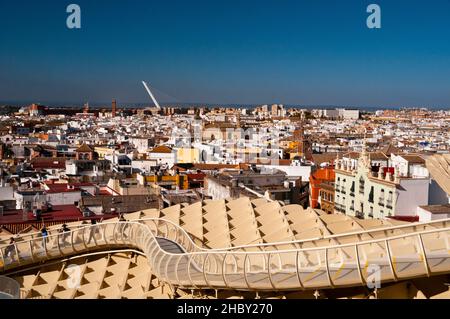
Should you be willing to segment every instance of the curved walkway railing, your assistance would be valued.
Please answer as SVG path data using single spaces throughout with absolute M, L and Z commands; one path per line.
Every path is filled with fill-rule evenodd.
M 242 245 L 230 247 L 216 248 L 208 248 L 204 250 L 247 250 L 252 249 L 261 250 L 274 249 L 279 250 L 289 248 L 298 248 L 302 246 L 302 244 L 309 243 L 320 245 L 343 242 L 355 239 L 356 236 L 359 241 L 363 240 L 363 236 L 367 235 L 373 238 L 386 237 L 392 236 L 401 233 L 406 233 L 417 232 L 421 230 L 427 230 L 439 228 L 444 228 L 450 226 L 450 219 L 444 219 L 428 222 L 416 222 L 403 225 L 385 227 L 385 226 L 376 227 L 371 229 L 363 230 L 358 230 L 337 234 L 329 235 L 325 235 L 318 237 L 296 240 L 282 241 L 270 243 L 261 243 Z M 20 235 L 21 240 L 29 240 L 42 237 L 40 232 L 33 232 Z M 162 220 L 164 219 L 152 218 L 142 218 L 129 221 L 142 222 L 156 220 Z M 9 239 L 0 240 L 0 246 L 8 243 Z M 176 224 L 166 219 L 166 222 L 178 227 Z M 56 230 L 48 230 L 49 234 L 53 234 Z M 85 225 L 81 224 L 76 228 L 86 227 Z M 197 240 L 198 242 L 197 246 L 202 244 L 200 240 Z M 192 239 L 192 236 L 187 236 Z
M 271 249 L 266 245 L 255 245 L 243 246 L 238 249 L 204 249 L 196 245 L 186 231 L 169 221 L 161 219 L 144 219 L 139 221 L 121 222 L 108 222 L 80 227 L 69 232 L 24 240 L 19 239 L 13 244 L 0 247 L 0 269 L 5 271 L 43 261 L 86 252 L 93 250 L 104 250 L 122 247 L 133 247 L 141 250 L 147 257 L 153 272 L 162 281 L 175 286 L 193 289 L 282 290 L 314 289 L 365 285 L 371 282 L 386 282 L 450 272 L 450 252 L 449 241 L 450 227 L 442 227 L 368 240 L 357 240 L 349 243 L 327 244 L 323 242 L 317 246 L 307 248 L 294 246 L 289 249 L 278 249 L 281 247 L 271 244 Z

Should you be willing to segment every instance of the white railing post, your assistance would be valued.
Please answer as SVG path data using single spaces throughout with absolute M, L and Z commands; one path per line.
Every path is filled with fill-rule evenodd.
M 175 276 L 178 286 L 182 286 L 182 285 L 179 279 L 178 272 L 179 264 L 181 260 L 183 257 L 183 256 L 181 253 L 180 256 L 177 261 L 175 265 Z
M 14 242 L 14 245 L 15 251 L 19 265 L 20 265 L 22 264 L 20 260 L 21 259 L 19 253 L 17 245 L 17 242 Z
M 175 240 L 174 240 L 177 244 L 178 242 L 178 234 L 179 236 L 178 232 L 178 228 L 175 227 Z
M 166 236 L 164 236 L 168 239 L 170 239 L 169 234 L 169 228 L 168 223 L 165 223 L 166 231 Z
M 359 275 L 361 282 L 362 285 L 365 285 L 366 283 L 363 276 L 361 265 L 359 254 L 358 244 L 355 244 L 355 250 L 357 265 Z
M 328 278 L 330 286 L 333 288 L 334 288 L 334 285 L 332 281 L 329 266 L 329 259 L 328 248 L 325 248 L 325 259 L 326 265 L 325 263 Z
M 170 263 L 171 258 L 172 260 L 173 255 L 169 255 L 168 258 L 169 256 L 167 263 L 166 261 L 165 269 L 165 273 L 166 281 L 171 284 L 170 281 L 168 274 L 168 267 Z
M 72 252 L 75 252 L 74 243 L 73 237 L 74 233 L 74 229 L 73 231 L 72 229 L 70 238 L 71 242 Z
M 245 254 L 243 269 L 244 273 L 245 284 L 246 283 L 248 289 L 252 289 L 251 288 L 248 281 L 247 274 L 247 269 L 246 265 L 248 257 L 248 253 Z
M 120 220 L 119 225 L 120 231 L 119 229 L 120 237 L 120 244 L 122 245 L 124 242 L 124 233 L 125 229 L 124 224 L 126 223 L 121 221 Z
M 82 232 L 82 241 L 83 245 L 87 251 L 88 248 L 85 237 L 86 229 L 86 227 L 83 227 Z
M 114 223 L 113 234 L 112 232 L 113 236 L 113 240 L 115 244 L 117 244 L 117 240 L 116 231 L 117 226 L 120 222 L 118 221 Z
M 111 224 L 102 224 L 101 226 L 103 227 L 101 227 L 103 230 L 103 239 L 106 245 L 109 246 L 109 243 L 107 239 L 106 232 L 106 228 Z
M 32 241 L 30 240 L 27 242 L 29 243 L 29 247 L 32 261 L 35 262 L 34 254 L 32 246 Z
M 229 286 L 226 280 L 225 272 L 226 262 L 225 264 L 226 260 L 227 257 L 228 253 L 228 252 L 226 252 L 224 258 L 223 257 L 222 268 L 222 278 L 225 285 L 225 287 L 229 288 Z
M 386 250 L 390 267 L 394 278 L 394 281 L 398 281 L 398 280 L 393 263 L 392 259 L 390 246 L 389 244 L 389 240 L 385 240 Z
M 60 237 L 62 233 L 58 233 L 56 234 L 57 246 L 58 250 L 61 255 L 63 255 L 60 245 Z
M 302 282 L 299 270 L 300 265 L 299 261 L 299 257 L 300 251 L 297 250 L 296 254 L 296 258 L 295 262 L 297 278 L 302 290 L 305 290 L 305 288 Z
M 192 279 L 190 271 L 192 258 L 193 258 L 193 254 L 190 254 L 188 260 L 187 270 L 188 274 L 189 281 L 191 282 L 191 289 L 192 287 L 197 288 L 197 287 L 194 283 Z
M 212 287 L 211 286 L 207 278 L 206 273 L 206 269 L 205 271 L 207 260 L 208 262 L 208 254 L 204 255 L 203 254 L 200 256 L 205 256 L 203 263 L 202 271 L 206 286 Z
M 269 281 L 273 289 L 276 290 L 276 288 L 273 281 L 271 273 L 271 255 L 272 255 L 269 251 L 267 261 L 267 265 L 268 275 Z M 263 255 L 264 257 L 264 254 Z
M 425 249 L 422 237 L 419 233 L 418 235 L 419 243 L 423 256 L 423 260 L 425 268 L 427 275 L 427 277 L 430 277 L 431 273 L 429 266 Z

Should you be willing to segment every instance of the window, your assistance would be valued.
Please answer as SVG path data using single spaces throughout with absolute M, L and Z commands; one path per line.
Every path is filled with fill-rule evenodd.
M 392 209 L 392 205 L 393 193 L 394 192 L 390 191 L 389 190 L 388 197 L 386 204 L 386 207 Z
M 380 194 L 379 203 L 380 206 L 384 206 L 384 201 L 385 193 L 384 189 L 382 189 Z
M 373 218 L 373 207 L 371 206 L 370 208 L 369 217 Z
M 355 186 L 355 181 L 352 181 L 352 183 L 350 191 L 350 195 L 353 196 L 354 196 Z
M 365 182 L 363 177 L 361 177 L 359 181 L 359 190 L 360 194 L 364 194 Z
M 363 203 L 360 203 L 360 209 L 358 212 L 357 210 L 355 216 L 358 218 L 364 218 L 364 207 Z
M 369 195 L 369 202 L 373 203 L 374 201 L 374 186 L 371 186 L 370 192 Z

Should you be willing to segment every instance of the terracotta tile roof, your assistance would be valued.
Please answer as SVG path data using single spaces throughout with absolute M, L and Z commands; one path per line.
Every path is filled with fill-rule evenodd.
M 172 149 L 166 146 L 162 145 L 155 147 L 154 149 L 149 152 L 151 153 L 172 153 Z
M 407 154 L 403 155 L 399 155 L 410 163 L 421 164 L 425 164 L 425 160 L 419 155 L 411 154 Z
M 45 192 L 50 193 L 63 193 L 76 192 L 80 192 L 81 190 L 80 188 L 75 186 L 71 184 L 47 184 L 47 186 L 49 189 Z
M 370 154 L 369 152 L 370 159 L 373 160 L 383 160 L 387 161 L 388 159 L 388 158 L 384 153 L 380 152 L 371 152 Z
M 350 152 L 343 154 L 343 156 L 342 157 L 354 159 L 358 159 L 360 157 L 360 153 L 358 152 Z
M 80 147 L 76 149 L 76 152 L 80 152 L 85 153 L 93 152 L 92 148 L 88 145 L 84 143 L 80 146 Z
M 38 158 L 34 158 L 31 160 L 31 164 L 32 168 L 37 169 L 63 169 L 65 168 L 66 158 L 61 158 L 41 157 L 36 157 Z
M 389 156 L 393 153 L 396 153 L 400 151 L 400 150 L 391 144 L 388 145 L 382 149 L 381 148 L 381 152 L 382 152 L 388 156 Z

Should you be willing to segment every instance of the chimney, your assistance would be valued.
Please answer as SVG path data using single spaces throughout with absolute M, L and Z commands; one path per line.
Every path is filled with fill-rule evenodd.
M 400 182 L 400 178 L 398 170 L 394 170 L 394 183 L 399 184 Z
M 114 98 L 112 101 L 112 117 L 115 117 L 116 115 L 116 101 Z
M 387 181 L 391 181 L 391 174 L 389 170 L 387 170 L 386 173 L 385 180 Z

